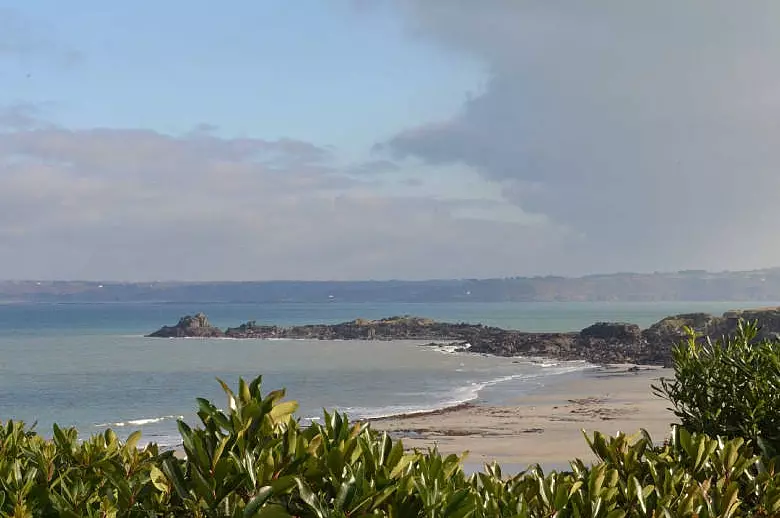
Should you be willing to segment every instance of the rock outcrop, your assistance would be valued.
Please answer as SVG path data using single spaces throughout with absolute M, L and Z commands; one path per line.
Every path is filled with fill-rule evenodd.
M 590 338 L 611 341 L 619 341 L 623 342 L 630 341 L 636 341 L 641 339 L 641 330 L 637 324 L 623 323 L 598 322 L 584 329 L 580 332 L 580 336 L 584 338 Z
M 207 338 L 221 337 L 225 335 L 220 329 L 211 325 L 204 313 L 198 313 L 193 316 L 189 315 L 183 316 L 175 326 L 165 326 L 155 332 L 148 335 L 149 337 L 172 338 L 192 337 Z
M 647 341 L 654 342 L 670 342 L 675 343 L 686 337 L 686 333 L 685 328 L 690 328 L 702 335 L 710 335 L 720 331 L 722 318 L 705 313 L 692 313 L 688 314 L 683 314 L 667 317 L 649 327 L 649 328 L 643 331 L 643 336 Z
M 722 321 L 718 329 L 721 334 L 725 334 L 735 331 L 740 320 L 747 321 L 758 321 L 760 327 L 757 339 L 776 339 L 780 338 L 780 307 L 763 308 L 746 310 L 739 310 L 729 311 L 723 314 Z
M 219 337 L 264 339 L 276 338 L 325 340 L 414 340 L 462 344 L 470 352 L 504 356 L 534 356 L 568 360 L 584 360 L 594 363 L 628 363 L 662 365 L 670 365 L 672 346 L 686 337 L 685 327 L 691 328 L 704 337 L 718 338 L 735 330 L 740 320 L 757 321 L 761 327 L 759 338 L 778 338 L 780 334 L 780 308 L 766 308 L 753 310 L 729 311 L 719 318 L 702 312 L 666 317 L 643 331 L 636 324 L 624 323 L 598 322 L 578 332 L 564 333 L 530 333 L 475 324 L 439 322 L 419 317 L 401 316 L 375 320 L 360 319 L 332 325 L 321 324 L 286 327 L 271 325 L 258 325 L 254 320 L 224 331 L 210 325 L 205 315 L 185 316 L 174 326 L 166 326 L 148 336 L 155 337 Z

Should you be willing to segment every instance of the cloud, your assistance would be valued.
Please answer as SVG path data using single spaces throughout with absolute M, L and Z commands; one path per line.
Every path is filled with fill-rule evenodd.
M 461 55 L 482 60 L 490 72 L 483 90 L 470 98 L 450 119 L 429 122 L 407 129 L 375 147 L 395 161 L 414 159 L 435 165 L 465 164 L 502 188 L 505 199 L 530 212 L 545 214 L 552 222 L 572 229 L 569 256 L 562 266 L 563 273 L 595 271 L 694 268 L 746 268 L 780 264 L 780 245 L 773 238 L 780 211 L 776 198 L 780 190 L 780 93 L 780 35 L 773 23 L 780 15 L 780 4 L 766 0 L 737 5 L 726 0 L 637 2 L 603 1 L 575 4 L 569 2 L 404 0 L 398 4 L 411 36 Z
M 354 171 L 371 169 L 371 163 L 340 166 L 332 148 L 292 139 L 267 140 L 216 136 L 216 129 L 204 124 L 181 136 L 147 130 L 110 128 L 75 130 L 41 122 L 34 112 L 22 106 L 4 111 L 5 130 L 0 130 L 0 250 L 4 278 L 38 278 L 143 280 L 160 279 L 327 279 L 465 277 L 514 274 L 517 263 L 541 271 L 547 264 L 544 252 L 559 245 L 560 237 L 555 228 L 518 213 L 507 218 L 480 200 L 392 194 L 372 173 L 368 182 Z M 391 169 L 384 163 L 374 163 L 375 169 Z
M 242 162 L 259 163 L 268 168 L 294 166 L 309 166 L 323 162 L 329 155 L 328 151 L 309 143 L 291 139 L 272 141 L 249 138 L 225 139 L 208 135 L 196 135 L 183 138 L 163 134 L 150 130 L 138 130 L 103 128 L 75 131 L 54 127 L 7 133 L 0 142 L 0 152 L 78 166 L 83 171 L 90 171 L 102 174 L 107 171 L 131 171 L 143 174 L 143 169 L 151 164 L 155 169 L 194 166 L 204 163 L 233 163 Z
M 350 170 L 351 173 L 357 175 L 377 175 L 396 172 L 402 169 L 399 165 L 389 160 L 374 160 L 355 165 Z
M 41 113 L 41 105 L 30 103 L 17 103 L 12 105 L 0 106 L 0 131 L 29 129 L 40 126 L 42 122 L 40 117 Z

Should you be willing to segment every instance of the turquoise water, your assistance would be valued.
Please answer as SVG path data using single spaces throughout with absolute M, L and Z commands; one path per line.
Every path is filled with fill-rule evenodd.
M 574 375 L 588 366 L 581 363 L 546 363 L 464 354 L 449 354 L 411 342 L 350 342 L 223 340 L 168 340 L 143 338 L 143 334 L 175 321 L 183 314 L 203 311 L 219 326 L 236 325 L 246 320 L 287 325 L 413 314 L 449 321 L 465 321 L 533 331 L 573 331 L 600 320 L 630 321 L 645 326 L 669 314 L 694 311 L 721 312 L 760 304 L 708 303 L 619 303 L 345 304 L 64 304 L 0 305 L 0 421 L 12 418 L 36 423 L 41 432 L 48 435 L 52 422 L 76 426 L 85 435 L 111 426 L 122 435 L 139 428 L 147 439 L 167 445 L 176 445 L 176 419 L 194 420 L 195 396 L 209 397 L 221 405 L 225 401 L 214 377 L 234 385 L 239 375 L 249 379 L 262 373 L 266 390 L 287 387 L 289 396 L 301 402 L 300 418 L 317 418 L 323 408 L 338 408 L 357 418 L 428 410 L 471 400 L 501 402 L 554 382 L 559 375 Z

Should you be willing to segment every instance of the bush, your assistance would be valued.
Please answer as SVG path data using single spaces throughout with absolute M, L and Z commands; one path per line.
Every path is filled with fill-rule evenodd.
M 714 342 L 697 336 L 691 329 L 687 329 L 688 339 L 674 347 L 672 352 L 675 375 L 674 380 L 662 379 L 659 386 L 652 387 L 655 393 L 669 400 L 683 427 L 712 436 L 741 437 L 754 441 L 772 455 L 780 450 L 780 342 L 766 339 L 756 340 L 759 329 L 756 323 L 740 323 L 735 333 Z
M 53 440 L 46 440 L 17 422 L 0 427 L 0 517 L 292 517 L 449 517 L 453 518 L 522 517 L 580 517 L 584 518 L 780 516 L 780 475 L 775 472 L 774 463 L 753 455 L 753 449 L 740 438 L 724 441 L 676 427 L 668 444 L 657 448 L 645 431 L 630 438 L 623 434 L 610 438 L 598 433 L 586 438 L 599 461 L 591 467 L 575 459 L 570 471 L 545 474 L 539 466 L 507 478 L 498 465 L 488 465 L 482 473 L 466 476 L 459 456 L 443 456 L 436 450 L 405 452 L 402 443 L 373 430 L 365 423 L 352 423 L 340 413 L 325 413 L 323 422 L 303 429 L 292 416 L 296 403 L 283 400 L 283 390 L 262 395 L 259 378 L 248 384 L 240 379 L 236 393 L 223 383 L 228 402 L 225 413 L 205 399 L 198 399 L 200 425 L 194 428 L 179 422 L 186 459 L 159 452 L 155 444 L 137 450 L 138 433 L 132 434 L 124 444 L 110 430 L 80 444 L 75 430 L 54 428 Z

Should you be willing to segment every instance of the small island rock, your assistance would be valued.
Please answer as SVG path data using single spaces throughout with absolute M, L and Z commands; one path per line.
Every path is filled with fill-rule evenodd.
M 148 335 L 148 337 L 174 338 L 191 337 L 208 338 L 223 337 L 224 333 L 218 328 L 211 325 L 204 313 L 198 313 L 193 316 L 187 315 L 181 318 L 175 326 L 164 326 L 160 329 Z

